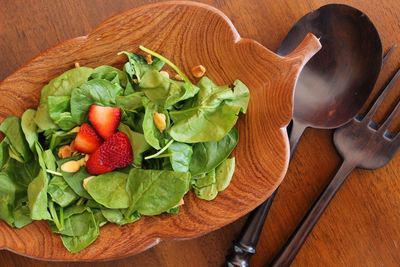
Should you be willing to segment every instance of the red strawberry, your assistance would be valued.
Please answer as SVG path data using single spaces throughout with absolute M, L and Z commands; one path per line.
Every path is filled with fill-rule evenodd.
M 129 139 L 125 134 L 121 132 L 117 132 L 107 139 L 89 158 L 86 164 L 87 171 L 91 174 L 96 175 L 104 173 L 109 172 L 118 168 L 122 168 L 126 167 L 132 163 L 133 155 L 132 148 Z
M 91 123 L 98 133 L 103 139 L 107 139 L 113 134 L 115 133 L 119 125 L 121 117 L 121 112 L 120 108 L 114 107 L 106 107 L 95 105 L 91 105 L 89 111 L 88 118 Z
M 102 143 L 102 139 L 101 138 L 92 127 L 87 123 L 83 123 L 80 127 L 79 131 L 74 141 L 74 149 L 80 152 L 90 154 L 94 152 L 99 148 Z

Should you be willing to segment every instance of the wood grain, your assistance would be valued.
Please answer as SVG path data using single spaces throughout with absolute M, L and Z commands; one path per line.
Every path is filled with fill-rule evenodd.
M 356 170 L 349 178 L 324 215 L 295 260 L 292 266 L 397 266 L 400 261 L 399 245 L 400 241 L 399 213 L 400 199 L 400 154 L 390 164 L 376 171 Z M 140 0 L 136 1 L 124 0 L 114 1 L 100 0 L 78 1 L 80 0 L 58 1 L 2 0 L 0 4 L 0 48 L 2 52 L 0 59 L 0 79 L 3 79 L 13 71 L 35 55 L 61 41 L 86 34 L 100 22 L 109 16 L 150 1 Z M 259 244 L 258 251 L 252 262 L 252 266 L 263 266 L 270 261 L 272 256 L 284 242 L 309 206 L 327 184 L 331 176 L 337 169 L 341 161 L 332 144 L 331 132 L 326 130 L 307 130 L 303 137 L 273 206 Z M 397 0 L 369 1 L 349 0 L 351 1 L 315 0 L 294 1 L 290 0 L 204 0 L 200 2 L 211 4 L 223 11 L 233 22 L 241 36 L 257 40 L 274 52 L 293 24 L 306 13 L 327 3 L 338 2 L 352 5 L 366 13 L 377 27 L 386 50 L 394 43 L 400 44 L 400 6 Z M 96 264 L 96 266 L 221 266 L 233 239 L 244 222 L 244 218 L 219 230 L 200 238 L 183 241 L 166 241 L 151 249 L 138 255 L 121 260 Z M 49 263 L 26 258 L 4 251 L 0 251 L 0 266 L 93 266 L 89 263 Z M 381 88 L 384 82 L 400 63 L 400 52 L 397 51 L 378 83 L 377 89 Z
M 286 133 L 284 128 L 291 120 L 294 86 L 302 67 L 321 47 L 316 37 L 310 34 L 304 40 L 288 57 L 279 57 L 253 40 L 241 38 L 227 17 L 221 12 L 207 5 L 190 2 L 166 2 L 139 7 L 114 16 L 103 22 L 86 36 L 68 40 L 42 53 L 9 76 L 0 85 L 0 120 L 11 114 L 19 116 L 25 109 L 37 106 L 41 88 L 51 79 L 71 68 L 76 61 L 82 66 L 94 67 L 105 64 L 119 66 L 126 60 L 124 56 L 117 56 L 118 51 L 136 51 L 141 44 L 166 56 L 189 73 L 191 67 L 202 63 L 207 69 L 207 75 L 219 84 L 231 83 L 236 79 L 241 79 L 251 90 L 251 99 L 246 116 L 238 122 L 238 128 L 241 140 L 234 152 L 237 164 L 233 181 L 229 188 L 219 195 L 215 201 L 204 201 L 197 198 L 190 192 L 185 199 L 185 204 L 177 216 L 163 215 L 155 217 L 145 217 L 138 222 L 124 227 L 109 225 L 103 228 L 97 241 L 87 249 L 74 255 L 64 249 L 58 236 L 51 233 L 47 222 L 37 222 L 21 229 L 12 229 L 3 222 L 0 223 L 0 247 L 30 257 L 51 260 L 107 260 L 124 257 L 140 252 L 166 239 L 193 238 L 217 229 L 236 220 L 254 208 L 267 198 L 280 183 L 286 173 L 288 161 L 288 146 Z

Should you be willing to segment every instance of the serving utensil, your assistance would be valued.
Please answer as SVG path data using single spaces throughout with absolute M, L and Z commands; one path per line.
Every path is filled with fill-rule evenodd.
M 233 222 L 256 207 L 274 191 L 285 175 L 289 159 L 289 146 L 285 129 L 291 118 L 294 86 L 301 68 L 320 48 L 319 40 L 310 34 L 292 53 L 284 57 L 280 57 L 253 40 L 241 38 L 230 20 L 220 11 L 210 6 L 193 2 L 173 1 L 142 6 L 111 17 L 95 28 L 89 35 L 68 40 L 42 53 L 0 83 L 0 121 L 9 115 L 21 115 L 25 109 L 37 106 L 41 88 L 53 78 L 73 67 L 76 61 L 82 66 L 96 67 L 102 65 L 122 66 L 126 59 L 116 54 L 123 50 L 138 52 L 138 46 L 143 45 L 168 57 L 189 75 L 192 67 L 201 64 L 207 68 L 206 75 L 219 84 L 231 83 L 236 79 L 243 81 L 250 89 L 251 97 L 246 116 L 240 118 L 237 125 L 240 136 L 240 140 L 234 152 L 236 159 L 236 170 L 230 186 L 213 201 L 200 200 L 191 193 L 187 195 L 178 215 L 163 215 L 151 217 L 144 217 L 135 223 L 122 227 L 108 225 L 101 229 L 101 235 L 91 246 L 77 254 L 71 254 L 65 250 L 58 236 L 51 233 L 47 222 L 36 222 L 21 229 L 12 229 L 0 221 L 0 249 L 6 249 L 31 257 L 49 260 L 82 261 L 108 260 L 128 256 L 143 251 L 165 239 L 185 239 L 200 236 Z M 192 81 L 197 82 L 196 78 L 191 76 Z
M 306 65 L 301 73 L 296 86 L 294 102 L 293 124 L 289 136 L 291 157 L 294 152 L 301 136 L 307 127 L 326 129 L 332 129 L 342 126 L 351 120 L 363 106 L 371 92 L 379 73 L 382 62 L 382 47 L 379 35 L 373 24 L 365 14 L 350 6 L 339 4 L 331 4 L 322 7 L 304 16 L 295 24 L 281 44 L 277 53 L 284 56 L 294 49 L 307 33 L 311 32 L 320 38 L 323 48 Z M 276 194 L 276 190 L 269 199 L 251 213 L 239 237 L 234 244 L 233 253 L 227 257 L 227 264 L 231 266 L 248 266 L 250 258 L 256 251 L 257 243 L 270 207 Z
M 400 100 L 385 121 L 379 125 L 373 119 L 374 115 L 386 96 L 393 87 L 400 76 L 400 68 L 396 73 L 365 116 L 357 116 L 347 124 L 337 129 L 334 133 L 334 144 L 344 160 L 336 174 L 305 216 L 287 243 L 271 265 L 273 267 L 283 267 L 290 266 L 295 257 L 323 213 L 350 173 L 356 168 L 360 168 L 374 170 L 384 166 L 394 157 L 400 146 L 400 132 L 394 133 L 389 131 L 389 127 L 391 123 L 400 109 Z

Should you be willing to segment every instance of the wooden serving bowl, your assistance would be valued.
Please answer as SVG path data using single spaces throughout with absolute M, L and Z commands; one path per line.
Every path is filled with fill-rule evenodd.
M 143 218 L 139 221 L 127 226 L 108 225 L 102 228 L 99 239 L 88 248 L 77 254 L 71 254 L 64 248 L 58 235 L 52 234 L 47 222 L 36 222 L 20 230 L 9 228 L 4 222 L 0 222 L 0 249 L 6 249 L 22 255 L 48 260 L 89 261 L 115 259 L 141 252 L 165 239 L 178 239 L 193 238 L 208 233 L 232 222 L 249 212 L 271 195 L 286 173 L 289 157 L 289 145 L 285 128 L 292 116 L 293 92 L 298 75 L 304 65 L 320 48 L 320 42 L 312 35 L 308 35 L 302 43 L 288 57 L 281 57 L 273 53 L 255 41 L 241 38 L 229 19 L 220 11 L 207 5 L 181 1 L 152 4 L 130 10 L 106 20 L 88 35 L 66 41 L 42 53 L 8 77 L 0 85 L 0 122 L 8 115 L 21 115 L 26 108 L 37 108 L 41 89 L 48 81 L 69 69 L 77 62 L 84 66 L 94 67 L 105 64 L 120 66 L 126 59 L 116 53 L 123 50 L 137 51 L 140 44 L 159 52 L 169 58 L 190 75 L 191 67 L 200 64 L 206 66 L 208 76 L 219 84 L 228 84 L 239 78 L 250 88 L 251 98 L 248 113 L 240 118 L 237 126 L 240 134 L 240 141 L 234 153 L 238 162 L 232 184 L 214 200 L 210 202 L 198 199 L 190 192 L 185 198 L 185 204 L 178 215 L 165 215 Z

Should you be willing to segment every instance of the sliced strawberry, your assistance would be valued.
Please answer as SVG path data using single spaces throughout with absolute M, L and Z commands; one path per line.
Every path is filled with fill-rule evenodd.
M 121 118 L 121 112 L 120 108 L 114 107 L 106 107 L 95 105 L 91 105 L 89 111 L 88 118 L 91 123 L 101 137 L 105 139 L 109 138 L 113 134 L 115 133 L 119 125 Z
M 100 174 L 114 170 L 118 168 L 123 168 L 128 166 L 132 163 L 133 155 L 132 148 L 129 139 L 125 134 L 121 132 L 117 132 L 107 139 L 98 149 L 95 153 L 90 156 L 86 164 L 87 171 L 91 174 L 95 175 Z
M 87 123 L 83 123 L 85 124 L 82 124 L 76 137 L 73 145 L 75 150 L 79 151 L 80 152 L 89 154 L 93 153 L 99 148 L 103 141 L 101 138 L 92 127 Z

